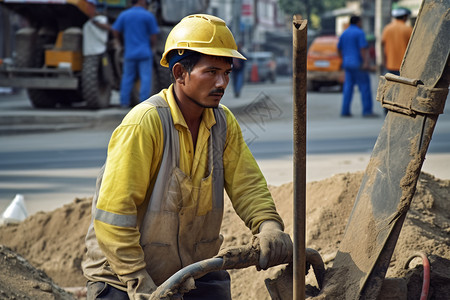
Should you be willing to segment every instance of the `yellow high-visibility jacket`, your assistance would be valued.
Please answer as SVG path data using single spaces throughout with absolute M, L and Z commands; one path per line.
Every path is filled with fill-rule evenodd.
M 131 110 L 112 134 L 108 148 L 108 153 L 99 193 L 94 198 L 92 223 L 86 238 L 87 259 L 83 264 L 84 275 L 91 281 L 103 281 L 126 291 L 126 282 L 121 281 L 121 276 L 145 270 L 156 284 L 160 284 L 178 270 L 192 263 L 216 255 L 224 238 L 219 233 L 223 214 L 223 189 L 227 192 L 236 212 L 254 234 L 258 233 L 259 225 L 266 220 L 274 220 L 284 225 L 276 210 L 265 180 L 243 137 L 237 121 L 229 109 L 222 105 L 215 109 L 209 108 L 204 110 L 195 149 L 189 129 L 173 96 L 173 85 L 158 94 L 160 103 L 145 101 Z M 170 120 L 162 121 L 161 112 L 164 108 Z M 172 149 L 170 154 L 167 149 Z

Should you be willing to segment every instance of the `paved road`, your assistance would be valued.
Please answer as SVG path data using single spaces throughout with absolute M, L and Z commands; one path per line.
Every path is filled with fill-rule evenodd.
M 40 110 L 32 109 L 24 94 L 12 96 L 0 95 L 0 212 L 6 207 L 16 193 L 24 193 L 29 214 L 41 210 L 51 210 L 71 201 L 76 197 L 84 197 L 92 195 L 98 170 L 105 160 L 107 143 L 114 127 L 119 123 L 126 111 L 116 108 L 94 111 L 75 109 Z M 369 160 L 371 152 L 383 122 L 383 113 L 378 103 L 374 102 L 375 111 L 381 115 L 379 119 L 362 119 L 359 113 L 361 109 L 358 93 L 355 93 L 353 104 L 353 118 L 343 119 L 339 117 L 341 93 L 331 90 L 308 94 L 307 167 L 307 181 L 317 180 L 328 177 L 336 173 L 364 170 Z M 292 86 L 290 78 L 280 78 L 276 84 L 246 85 L 241 98 L 235 99 L 229 89 L 222 102 L 234 112 L 239 120 L 247 141 L 269 183 L 275 186 L 292 180 Z M 424 169 L 441 178 L 450 178 L 450 111 L 449 106 L 439 120 Z M 117 104 L 117 95 L 113 100 L 113 104 Z M 373 81 L 375 95 L 376 80 Z
M 383 110 L 378 102 L 374 101 L 374 111 L 381 116 L 376 119 L 365 119 L 361 117 L 361 106 L 359 93 L 355 91 L 352 107 L 353 118 L 339 118 L 342 94 L 331 89 L 317 93 L 308 93 L 307 130 L 307 181 L 323 179 L 337 173 L 358 171 L 365 169 L 369 161 L 372 150 L 384 121 Z M 271 111 L 270 117 L 263 118 L 260 122 L 250 122 L 258 117 L 248 117 L 248 111 L 240 109 L 237 114 L 238 118 L 242 117 L 244 133 L 249 141 L 250 147 L 268 180 L 269 183 L 278 185 L 292 180 L 292 96 L 291 81 L 287 79 L 274 85 L 265 85 L 263 91 L 272 101 L 276 105 Z M 448 99 L 444 114 L 439 117 L 424 165 L 422 169 L 440 178 L 450 179 L 450 105 Z M 255 99 L 261 91 L 257 89 L 247 89 L 247 99 Z M 375 99 L 378 82 L 377 78 L 372 76 L 372 92 Z M 233 104 L 241 100 L 226 97 L 223 102 L 227 104 Z M 263 122 L 269 118 L 273 118 L 272 122 Z M 276 145 L 271 147 L 267 145 Z

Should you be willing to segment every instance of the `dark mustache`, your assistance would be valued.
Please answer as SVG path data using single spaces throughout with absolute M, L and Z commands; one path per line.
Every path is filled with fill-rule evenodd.
M 215 94 L 224 94 L 225 90 L 222 88 L 218 88 L 213 90 L 210 92 L 210 95 Z

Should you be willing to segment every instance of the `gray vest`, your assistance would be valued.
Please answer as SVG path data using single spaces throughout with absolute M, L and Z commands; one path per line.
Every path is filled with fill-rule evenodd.
M 96 205 L 103 172 L 103 167 L 97 181 L 97 189 L 93 201 L 92 212 L 93 218 L 114 225 L 128 227 L 138 227 L 141 235 L 140 243 L 144 252 L 147 272 L 158 286 L 178 270 L 192 263 L 215 256 L 219 250 L 223 240 L 220 230 L 223 214 L 224 179 L 223 156 L 227 129 L 226 116 L 221 106 L 213 111 L 217 123 L 212 126 L 208 146 L 208 172 L 203 179 L 200 187 L 192 186 L 189 176 L 185 175 L 179 168 L 179 155 L 180 149 L 178 133 L 174 125 L 168 104 L 162 97 L 155 95 L 144 102 L 150 103 L 156 107 L 162 124 L 164 141 L 164 149 L 160 166 L 154 187 L 149 199 L 147 207 L 139 208 L 146 210 L 143 219 L 138 221 L 135 215 L 127 218 L 96 209 Z M 87 259 L 83 264 L 84 273 L 88 279 L 96 281 L 105 281 L 115 285 L 123 285 L 117 278 L 112 270 L 98 245 L 92 221 L 86 237 Z M 198 201 L 208 201 L 208 211 L 198 211 Z

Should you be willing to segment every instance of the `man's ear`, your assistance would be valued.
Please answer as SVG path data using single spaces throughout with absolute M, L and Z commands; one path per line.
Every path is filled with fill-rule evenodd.
M 185 69 L 180 63 L 176 63 L 173 67 L 172 69 L 172 73 L 174 77 L 177 84 L 179 84 L 183 85 L 185 82 L 185 78 L 187 73 Z

